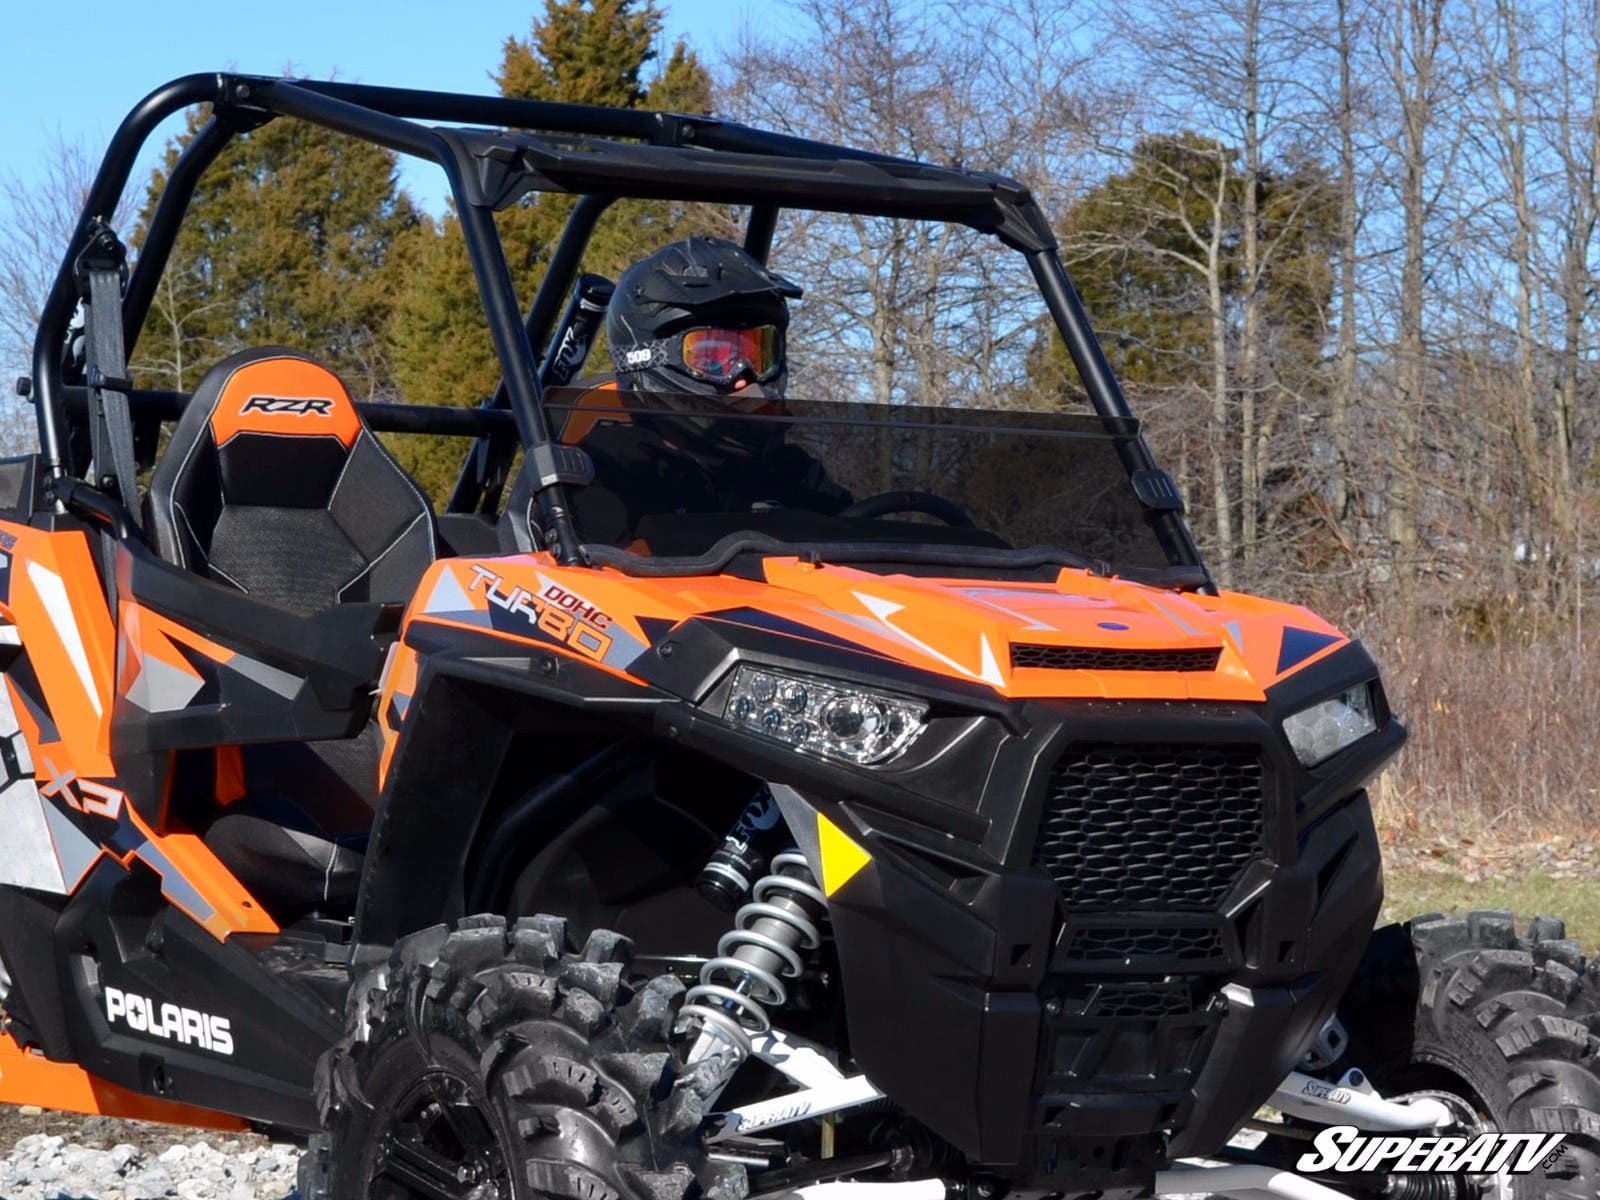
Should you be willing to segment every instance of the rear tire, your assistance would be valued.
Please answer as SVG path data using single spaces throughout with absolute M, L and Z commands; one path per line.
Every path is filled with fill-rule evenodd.
M 1597 996 L 1586 975 L 1582 952 L 1557 919 L 1539 916 L 1521 937 L 1509 910 L 1482 910 L 1454 917 L 1431 914 L 1377 930 L 1339 1012 L 1351 1037 L 1346 1063 L 1367 1073 L 1384 1096 L 1437 1090 L 1466 1101 L 1486 1126 L 1502 1132 L 1566 1133 L 1561 1156 L 1550 1169 L 1507 1178 L 1510 1194 L 1520 1200 L 1594 1200 L 1600 1185 L 1600 1088 Z
M 414 1196 L 490 1200 L 556 1197 L 575 1200 L 740 1200 L 747 1188 L 742 1170 L 708 1162 L 698 1132 L 704 1113 L 690 1088 L 674 1089 L 679 1063 L 669 1039 L 684 985 L 666 975 L 635 988 L 627 980 L 630 943 L 619 935 L 599 930 L 574 954 L 562 920 L 538 916 L 509 925 L 500 917 L 475 917 L 408 936 L 396 946 L 387 966 L 368 975 L 350 994 L 346 1037 L 319 1062 L 315 1089 L 324 1127 L 301 1164 L 302 1200 L 407 1200 Z

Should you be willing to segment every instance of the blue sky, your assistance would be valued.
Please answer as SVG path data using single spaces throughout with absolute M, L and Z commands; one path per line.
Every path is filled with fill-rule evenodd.
M 61 133 L 67 140 L 84 139 L 97 157 L 123 115 L 148 90 L 173 77 L 197 71 L 233 70 L 276 75 L 291 66 L 296 74 L 443 90 L 492 92 L 488 72 L 498 64 L 501 44 L 508 35 L 525 36 L 544 0 L 272 0 L 266 4 L 185 0 L 78 0 L 70 6 L 41 0 L 14 0 L 6 5 L 6 65 L 0 79 L 0 169 L 26 175 Z M 707 57 L 731 41 L 739 21 L 758 7 L 752 0 L 664 0 L 667 44 L 682 33 Z M 406 171 L 406 182 L 431 209 L 439 206 L 441 188 L 437 168 L 418 163 Z

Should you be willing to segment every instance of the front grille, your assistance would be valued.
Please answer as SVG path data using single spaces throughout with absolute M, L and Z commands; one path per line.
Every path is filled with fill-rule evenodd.
M 1082 745 L 1071 747 L 1053 769 L 1033 863 L 1055 878 L 1067 907 L 1076 911 L 1215 911 L 1247 866 L 1263 850 L 1263 768 L 1258 747 L 1247 745 Z
M 1076 1007 L 1068 1005 L 1068 1011 L 1081 1010 L 1083 1015 L 1104 1018 L 1128 1017 L 1149 1018 L 1190 1014 L 1194 1006 L 1187 987 L 1181 983 L 1140 982 L 1129 984 L 1106 983 L 1094 985 L 1086 1001 Z
M 1226 950 L 1220 929 L 1213 927 L 1153 927 L 1139 928 L 1117 927 L 1090 927 L 1077 930 L 1070 941 L 1067 958 L 1088 961 L 1119 961 L 1131 958 L 1169 958 L 1185 961 L 1209 961 L 1222 958 Z
M 1194 649 L 1154 650 L 1049 645 L 1045 644 L 1013 643 L 1011 649 L 1012 667 L 1058 670 L 1111 670 L 1153 672 L 1210 672 L 1215 670 L 1221 654 L 1220 647 Z

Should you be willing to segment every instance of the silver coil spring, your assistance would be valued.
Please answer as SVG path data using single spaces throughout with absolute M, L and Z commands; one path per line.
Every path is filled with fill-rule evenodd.
M 827 909 L 826 896 L 816 884 L 805 855 L 791 850 L 774 857 L 770 873 L 757 880 L 751 891 L 752 900 L 736 910 L 734 928 L 720 938 L 716 956 L 701 966 L 700 983 L 686 993 L 679 1020 L 684 1026 L 715 1029 L 745 1057 L 752 1052 L 752 1036 L 765 1033 L 772 1027 L 766 1006 L 782 1006 L 789 998 L 784 978 L 798 978 L 804 970 L 801 952 L 821 945 L 821 932 L 816 922 Z M 797 868 L 797 873 L 783 874 L 784 867 Z

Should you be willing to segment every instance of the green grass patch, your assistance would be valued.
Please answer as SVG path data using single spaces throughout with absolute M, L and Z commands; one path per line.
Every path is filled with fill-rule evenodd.
M 1600 952 L 1600 878 L 1554 878 L 1536 873 L 1522 878 L 1498 877 L 1473 882 L 1456 875 L 1396 867 L 1385 870 L 1386 895 L 1382 913 L 1383 922 L 1404 920 L 1426 912 L 1456 913 L 1478 908 L 1507 908 L 1515 911 L 1520 924 L 1540 913 L 1564 920 L 1568 935 L 1578 938 L 1587 953 Z

